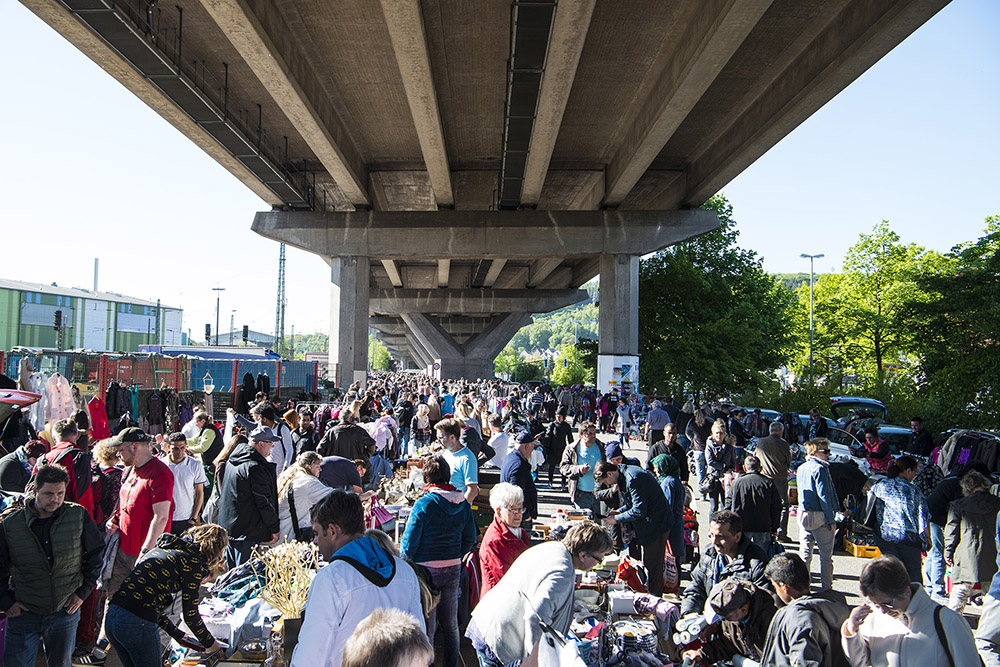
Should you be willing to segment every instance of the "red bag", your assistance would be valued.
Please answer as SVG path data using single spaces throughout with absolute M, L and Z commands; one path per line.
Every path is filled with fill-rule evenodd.
M 648 589 L 645 583 L 648 581 L 648 575 L 641 561 L 628 557 L 623 557 L 620 562 L 616 572 L 616 580 L 622 582 L 629 588 L 634 591 L 642 593 L 648 593 Z
M 665 553 L 664 576 L 664 593 L 677 593 L 679 589 L 680 574 L 677 560 L 672 551 L 671 543 L 667 540 Z

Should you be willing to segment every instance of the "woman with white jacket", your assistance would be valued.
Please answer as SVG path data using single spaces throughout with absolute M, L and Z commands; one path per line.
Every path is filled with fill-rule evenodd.
M 297 540 L 307 542 L 312 540 L 313 534 L 310 511 L 313 506 L 332 492 L 331 488 L 318 479 L 322 457 L 314 451 L 308 451 L 301 454 L 292 465 L 285 469 L 278 478 L 278 512 L 280 524 L 279 539 Z M 298 532 L 293 524 L 292 505 L 294 506 Z M 288 502 L 291 495 L 292 503 Z

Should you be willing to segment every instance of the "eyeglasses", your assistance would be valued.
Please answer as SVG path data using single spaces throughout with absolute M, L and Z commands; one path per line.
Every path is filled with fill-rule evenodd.
M 895 598 L 890 598 L 884 602 L 878 602 L 867 596 L 865 599 L 869 606 L 874 607 L 887 612 L 898 612 L 902 611 L 894 604 L 896 600 Z
M 522 506 L 518 506 L 514 507 L 504 507 L 503 509 L 509 512 L 516 514 L 522 514 L 527 510 Z
M 587 555 L 598 563 L 604 562 L 603 561 L 604 557 L 603 553 L 602 555 L 597 555 L 591 552 L 586 552 Z
M 817 448 L 816 453 L 824 453 L 829 454 L 831 450 L 829 449 L 818 449 Z

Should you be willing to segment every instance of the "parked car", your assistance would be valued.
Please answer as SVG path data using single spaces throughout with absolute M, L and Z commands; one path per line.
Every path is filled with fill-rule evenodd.
M 40 400 L 41 396 L 35 393 L 8 389 L 0 390 L 0 434 L 6 434 L 9 420 L 17 418 L 17 414 L 21 409 L 29 406 Z M 0 444 L 0 455 L 5 455 L 8 453 L 7 449 Z
M 840 396 L 831 398 L 831 413 L 836 421 L 842 424 L 847 424 L 859 418 L 873 418 L 886 423 L 888 414 L 884 403 L 875 399 L 861 397 Z

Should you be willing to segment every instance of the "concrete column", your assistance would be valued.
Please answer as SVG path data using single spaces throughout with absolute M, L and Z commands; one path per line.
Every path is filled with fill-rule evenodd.
M 366 256 L 331 257 L 331 288 L 329 345 L 330 353 L 330 367 L 339 369 L 338 387 L 345 389 L 356 381 L 366 382 L 368 358 L 368 332 L 370 281 L 370 259 Z
M 469 339 L 465 344 L 459 344 L 433 317 L 420 313 L 401 313 L 401 317 L 411 332 L 413 349 L 421 348 L 430 358 L 431 375 L 442 378 L 465 378 L 470 379 L 494 377 L 494 359 L 519 328 L 530 321 L 531 316 L 527 313 L 508 313 L 500 315 L 483 331 Z
M 616 254 L 606 254 L 600 256 L 599 327 L 598 354 L 623 355 L 638 355 L 638 280 L 639 259 L 638 255 Z

